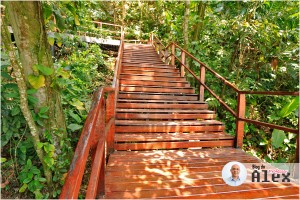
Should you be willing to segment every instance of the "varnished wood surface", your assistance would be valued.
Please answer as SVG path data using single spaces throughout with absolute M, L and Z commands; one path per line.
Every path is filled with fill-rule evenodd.
M 221 176 L 221 172 L 225 164 L 231 161 L 238 161 L 242 163 L 257 163 L 261 161 L 247 154 L 241 150 L 228 147 L 230 148 L 208 149 L 200 149 L 170 150 L 142 151 L 117 151 L 111 156 L 106 169 L 106 198 L 115 198 L 119 199 L 128 198 L 166 198 L 170 199 L 177 198 L 195 198 L 218 199 L 246 199 L 259 198 L 263 199 L 268 198 L 280 199 L 291 198 L 297 198 L 299 194 L 299 187 L 292 183 L 256 183 L 246 182 L 239 186 L 228 186 L 223 180 Z

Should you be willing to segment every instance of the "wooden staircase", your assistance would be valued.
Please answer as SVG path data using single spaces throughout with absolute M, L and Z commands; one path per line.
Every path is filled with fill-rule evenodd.
M 117 102 L 116 117 L 115 150 L 138 150 L 161 149 L 172 149 L 198 147 L 209 147 L 230 146 L 234 146 L 234 137 L 229 135 L 224 132 L 224 124 L 216 120 L 215 112 L 208 109 L 207 103 L 198 101 L 198 96 L 186 80 L 185 77 L 181 77 L 179 70 L 162 62 L 152 46 L 148 45 L 125 45 L 122 63 L 122 70 L 120 76 L 120 88 Z

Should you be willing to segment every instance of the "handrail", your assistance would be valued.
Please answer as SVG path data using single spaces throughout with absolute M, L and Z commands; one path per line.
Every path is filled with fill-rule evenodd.
M 165 46 L 162 43 L 158 38 L 151 33 L 149 42 L 150 42 L 162 57 L 166 61 L 171 56 L 171 65 L 175 67 L 175 60 L 177 60 L 181 67 L 181 76 L 184 76 L 184 70 L 188 71 L 200 84 L 199 100 L 202 101 L 204 100 L 204 88 L 217 99 L 223 107 L 224 106 L 236 119 L 236 147 L 242 147 L 243 142 L 244 128 L 244 122 L 281 130 L 297 134 L 297 153 L 299 150 L 299 119 L 298 122 L 298 129 L 296 129 L 258 121 L 245 118 L 246 102 L 246 95 L 281 95 L 298 96 L 299 92 L 272 91 L 243 91 L 239 89 L 233 84 L 227 80 L 205 64 L 196 58 L 186 50 L 181 47 L 176 43 L 172 42 Z M 227 85 L 237 93 L 237 99 L 238 104 L 236 112 L 232 109 L 217 95 L 205 84 L 205 71 L 207 70 L 211 73 L 217 78 L 223 82 Z M 186 55 L 195 61 L 200 64 L 200 77 L 197 77 L 193 71 L 186 66 L 185 61 L 185 57 Z M 175 55 L 175 48 L 181 50 L 181 59 Z M 171 52 L 168 51 L 171 47 Z M 299 163 L 299 157 L 298 160 Z
M 100 87 L 94 94 L 91 108 L 86 120 L 78 143 L 75 152 L 70 168 L 60 195 L 60 199 L 77 199 L 80 189 L 85 168 L 88 158 L 91 149 L 92 164 L 91 169 L 92 169 L 86 194 L 86 199 L 90 199 L 101 198 L 105 191 L 105 176 L 104 171 L 107 158 L 114 149 L 115 112 L 117 95 L 118 95 L 119 85 L 119 78 L 121 70 L 121 66 L 124 47 L 124 35 L 123 28 L 121 28 L 121 37 L 120 46 L 118 52 L 118 56 L 115 63 L 115 73 L 112 87 Z
M 89 152 L 92 148 L 93 154 L 98 153 L 94 150 L 104 148 L 104 141 L 106 141 L 106 134 L 103 127 L 106 127 L 105 120 L 105 111 L 104 113 L 105 105 L 105 100 L 104 96 L 105 90 L 104 88 L 99 88 L 94 94 L 91 109 L 86 120 L 78 143 L 75 152 L 70 168 L 60 195 L 60 199 L 74 199 L 78 198 L 78 196 L 83 176 L 86 163 L 88 158 Z M 95 156 L 93 166 L 98 164 L 98 160 Z

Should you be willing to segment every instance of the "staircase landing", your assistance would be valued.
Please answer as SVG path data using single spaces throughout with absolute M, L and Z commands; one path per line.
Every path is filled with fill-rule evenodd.
M 151 151 L 117 151 L 111 155 L 106 170 L 106 193 L 105 198 L 111 199 L 152 198 L 166 198 L 170 199 L 177 198 L 185 198 L 232 199 L 239 198 L 237 199 L 274 198 L 285 199 L 283 198 L 299 199 L 299 186 L 289 183 L 244 183 L 239 186 L 228 186 L 221 177 L 222 169 L 226 163 L 233 161 L 238 161 L 242 163 L 259 163 L 260 161 L 252 156 L 248 155 L 242 150 L 228 147 L 230 148 L 208 149 L 161 150 Z

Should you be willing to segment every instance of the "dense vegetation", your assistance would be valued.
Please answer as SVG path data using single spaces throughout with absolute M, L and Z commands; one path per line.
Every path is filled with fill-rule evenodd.
M 42 5 L 44 27 L 49 31 L 57 33 L 48 37 L 48 45 L 55 45 L 55 49 L 53 66 L 36 63 L 33 75 L 25 74 L 27 101 L 34 123 L 38 128 L 40 141 L 36 144 L 29 125 L 22 109 L 19 84 L 11 55 L 13 51 L 16 58 L 23 65 L 21 47 L 10 49 L 7 44 L 1 43 L 1 131 L 2 195 L 6 198 L 57 198 L 65 178 L 76 143 L 91 103 L 91 95 L 96 87 L 110 84 L 113 74 L 112 58 L 104 53 L 99 46 L 84 43 L 77 37 L 72 39 L 61 37 L 59 33 L 98 32 L 90 21 L 99 21 L 120 24 L 125 27 L 125 35 L 127 39 L 148 39 L 149 33 L 153 32 L 166 43 L 175 41 L 235 85 L 242 90 L 267 91 L 299 91 L 299 10 L 298 3 L 293 1 L 281 2 L 256 1 L 252 2 L 204 2 L 134 1 L 72 2 L 68 1 L 56 2 L 44 1 Z M 248 124 L 245 126 L 244 149 L 270 162 L 292 162 L 295 158 L 296 136 L 292 134 Z M 298 124 L 298 111 L 299 98 L 284 96 L 266 96 L 252 95 L 247 97 L 247 108 L 246 117 L 253 119 L 296 128 Z M 39 93 L 42 88 L 49 88 L 58 92 L 66 128 L 59 129 L 45 128 L 50 114 L 48 105 L 40 106 Z M 237 107 L 236 94 L 208 73 L 205 82 L 234 109 Z M 234 134 L 235 126 L 235 119 L 221 107 L 216 100 L 206 93 L 206 100 L 212 109 L 216 110 L 220 119 L 225 122 L 228 133 Z M 199 66 L 188 59 L 188 66 L 199 76 Z M 6 2 L 2 8 L 6 18 L 10 15 L 5 7 L 10 4 Z M 50 184 L 48 180 L 49 176 L 44 175 L 48 169 L 51 173 Z M 5 19 L 2 24 L 11 25 L 10 19 Z M 189 78 L 192 85 L 198 88 L 198 83 Z M 41 160 L 37 150 L 41 150 L 44 155 Z M 55 141 L 55 137 L 62 138 L 58 145 Z M 1 33 L 6 34 L 4 29 L 2 25 Z

